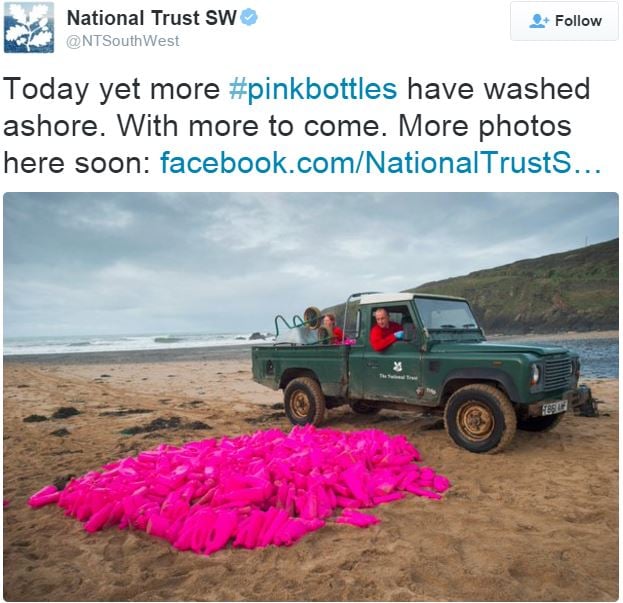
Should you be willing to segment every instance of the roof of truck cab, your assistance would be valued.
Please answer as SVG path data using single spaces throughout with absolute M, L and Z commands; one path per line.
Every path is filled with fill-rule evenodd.
M 405 301 L 410 301 L 415 298 L 444 299 L 461 301 L 465 301 L 464 298 L 442 295 L 400 292 L 396 293 L 379 293 L 362 295 L 359 301 L 361 305 L 374 305 Z

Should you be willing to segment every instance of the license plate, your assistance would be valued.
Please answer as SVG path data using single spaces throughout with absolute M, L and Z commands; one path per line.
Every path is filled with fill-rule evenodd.
M 542 407 L 542 414 L 543 416 L 547 415 L 551 415 L 561 413 L 566 411 L 568 404 L 566 400 L 559 401 L 545 404 Z

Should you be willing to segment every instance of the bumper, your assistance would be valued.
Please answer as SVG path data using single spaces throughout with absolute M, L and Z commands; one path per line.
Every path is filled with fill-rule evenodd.
M 527 416 L 534 417 L 542 416 L 544 412 L 543 406 L 551 404 L 560 400 L 567 401 L 567 410 L 572 410 L 574 414 L 584 416 L 598 416 L 597 403 L 593 398 L 590 388 L 584 385 L 577 386 L 577 388 L 565 391 L 561 397 L 557 400 L 547 399 L 535 404 L 531 404 L 528 408 Z
M 597 402 L 592 396 L 590 388 L 584 385 L 579 385 L 577 389 L 566 391 L 563 399 L 568 399 L 569 407 L 572 408 L 575 415 L 590 417 L 595 417 L 599 415 L 597 406 Z

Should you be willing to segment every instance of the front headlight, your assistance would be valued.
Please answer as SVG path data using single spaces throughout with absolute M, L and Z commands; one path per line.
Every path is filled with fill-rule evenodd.
M 530 385 L 533 386 L 539 383 L 541 376 L 541 367 L 537 364 L 533 364 L 531 368 L 531 376 Z

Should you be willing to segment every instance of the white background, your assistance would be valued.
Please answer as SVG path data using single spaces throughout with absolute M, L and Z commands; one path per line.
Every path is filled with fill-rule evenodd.
M 135 155 L 152 157 L 148 176 L 77 175 L 68 170 L 62 175 L 3 175 L 3 191 L 99 190 L 136 191 L 479 191 L 619 191 L 621 163 L 621 60 L 620 42 L 519 42 L 510 40 L 510 3 L 495 1 L 384 2 L 330 2 L 298 3 L 276 0 L 251 0 L 247 3 L 217 2 L 55 2 L 56 48 L 54 54 L 2 55 L 2 73 L 42 82 L 54 76 L 57 81 L 91 82 L 88 100 L 79 107 L 70 101 L 8 101 L 6 82 L 0 98 L 3 118 L 28 119 L 40 112 L 49 117 L 96 119 L 106 136 L 67 138 L 3 137 L 2 148 L 14 155 L 62 155 L 70 166 L 75 155 Z M 206 157 L 223 149 L 234 154 L 264 154 L 276 149 L 290 157 L 301 154 L 357 154 L 360 149 L 384 148 L 398 155 L 419 149 L 421 154 L 460 155 L 481 148 L 538 156 L 561 149 L 573 151 L 576 167 L 602 171 L 598 174 L 538 175 L 404 175 L 380 176 L 160 175 L 157 156 L 164 149 Z M 116 129 L 116 113 L 166 113 L 181 123 L 189 117 L 208 119 L 254 119 L 263 124 L 271 113 L 295 121 L 300 133 L 304 118 L 375 118 L 389 134 L 383 138 L 236 137 L 220 138 L 122 138 Z M 319 82 L 362 76 L 368 81 L 398 83 L 398 101 L 262 102 L 249 108 L 244 101 L 230 100 L 227 85 L 236 75 L 257 81 L 310 77 Z M 112 13 L 158 8 L 175 11 L 246 8 L 256 9 L 260 18 L 255 26 L 158 28 L 154 27 L 69 27 L 65 22 L 65 8 Z M 219 100 L 179 101 L 174 105 L 148 101 L 145 84 L 143 101 L 117 101 L 101 108 L 95 93 L 98 81 L 130 81 L 136 76 L 142 81 L 217 82 L 222 89 Z M 548 81 L 576 83 L 591 75 L 591 100 L 484 102 L 481 81 L 536 81 L 543 75 Z M 507 118 L 570 119 L 574 133 L 569 137 L 523 137 L 493 139 L 480 147 L 474 129 L 479 118 L 493 117 L 500 112 Z M 72 51 L 64 46 L 67 35 L 92 33 L 122 35 L 143 34 L 180 35 L 181 48 L 86 48 Z M 399 138 L 397 134 L 399 113 L 468 120 L 473 132 L 464 138 Z M 473 100 L 409 101 L 405 92 L 408 76 L 423 82 L 471 82 L 478 92 Z

